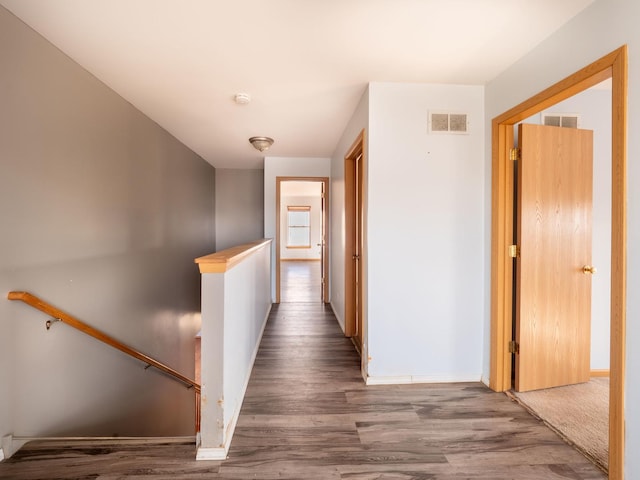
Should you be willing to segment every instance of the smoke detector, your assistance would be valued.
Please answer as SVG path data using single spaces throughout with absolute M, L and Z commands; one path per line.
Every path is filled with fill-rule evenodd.
M 250 95 L 247 93 L 238 93 L 234 96 L 234 100 L 236 104 L 241 105 L 245 105 L 249 103 L 251 99 Z

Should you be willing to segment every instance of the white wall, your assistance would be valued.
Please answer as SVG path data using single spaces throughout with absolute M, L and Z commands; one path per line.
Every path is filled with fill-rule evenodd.
M 632 133 L 638 130 L 640 123 L 640 30 L 637 26 L 637 20 L 640 16 L 640 4 L 635 0 L 596 0 L 592 5 L 486 86 L 486 122 L 491 119 L 624 44 L 629 45 L 629 64 L 628 131 Z M 625 423 L 626 431 L 625 478 L 631 479 L 640 478 L 640 457 L 632 454 L 640 450 L 640 383 L 635 380 L 640 369 L 640 351 L 636 347 L 640 341 L 640 298 L 636 293 L 640 290 L 640 252 L 635 246 L 640 244 L 640 178 L 640 137 L 632 134 L 628 136 L 627 246 L 627 323 Z M 485 274 L 485 331 L 489 332 L 489 275 Z M 487 174 L 491 171 L 490 129 L 486 128 L 485 167 Z M 488 374 L 489 343 L 488 336 L 485 340 L 485 374 Z M 490 244 L 484 250 L 485 265 L 490 264 Z M 485 228 L 490 229 L 490 209 L 485 216 Z M 485 195 L 485 205 L 490 205 L 490 188 Z
M 597 274 L 592 276 L 591 343 L 591 370 L 609 370 L 610 312 L 610 288 L 611 274 L 610 263 L 611 241 L 611 90 L 590 89 L 562 102 L 527 119 L 524 123 L 540 124 L 543 114 L 555 113 L 576 114 L 580 116 L 579 128 L 593 130 L 594 134 L 593 210 L 592 263 L 597 269 Z
M 365 160 L 367 155 L 369 104 L 369 91 L 367 87 L 344 131 L 331 158 L 331 180 L 330 189 L 331 193 L 330 206 L 330 294 L 332 308 L 343 331 L 345 330 L 345 300 L 344 296 L 345 286 L 344 282 L 345 278 L 345 188 L 344 184 L 345 156 L 361 131 L 365 130 Z M 366 269 L 366 258 L 362 258 L 362 267 Z
M 284 195 L 281 194 L 281 211 L 280 215 L 281 241 L 281 259 L 321 260 L 321 246 L 317 246 L 322 242 L 322 202 L 320 194 L 321 184 L 318 184 L 318 196 L 306 196 Z M 310 206 L 310 248 L 287 248 L 287 238 L 288 228 L 287 217 L 287 206 Z
M 257 351 L 271 306 L 270 289 L 271 252 L 269 244 L 254 251 L 225 273 L 202 273 L 202 332 L 201 370 L 202 386 L 202 415 L 200 443 L 197 455 L 197 459 L 224 459 L 229 448 Z
M 483 154 L 484 131 L 483 86 L 470 86 L 372 83 L 369 88 L 370 131 L 367 164 L 367 274 L 368 289 L 366 329 L 368 333 L 369 381 L 456 381 L 481 380 L 483 319 L 483 180 L 484 175 Z M 428 134 L 428 114 L 430 110 L 468 113 L 470 122 L 468 135 Z
M 276 211 L 276 177 L 330 177 L 331 171 L 330 158 L 290 157 L 265 157 L 264 178 L 264 232 L 265 238 L 274 238 L 272 250 L 272 263 L 275 264 Z M 275 302 L 275 268 L 272 273 L 272 298 Z M 329 195 L 329 203 L 332 202 L 330 190 Z

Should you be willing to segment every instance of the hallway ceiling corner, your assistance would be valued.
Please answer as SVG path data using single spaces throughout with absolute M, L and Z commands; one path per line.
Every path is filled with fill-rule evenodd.
M 0 0 L 2 5 L 214 166 L 222 168 L 262 168 L 264 156 L 249 144 L 246 138 L 264 134 L 276 140 L 268 154 L 285 157 L 330 157 L 369 82 L 485 84 L 589 5 L 594 0 L 406 0 L 330 0 L 326 1 L 262 0 Z M 245 92 L 251 96 L 251 103 L 239 106 L 234 100 L 236 92 Z

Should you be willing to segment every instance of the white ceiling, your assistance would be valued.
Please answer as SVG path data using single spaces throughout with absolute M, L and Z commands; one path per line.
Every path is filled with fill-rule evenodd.
M 263 156 L 248 143 L 249 136 L 266 135 L 276 139 L 267 155 L 330 157 L 369 81 L 474 84 L 485 84 L 587 6 L 594 0 L 0 0 L 1 4 L 217 168 L 263 168 Z M 237 92 L 250 93 L 252 102 L 238 107 L 232 99 Z

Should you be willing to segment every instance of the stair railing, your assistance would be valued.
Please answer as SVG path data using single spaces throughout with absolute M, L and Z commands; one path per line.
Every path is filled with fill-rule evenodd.
M 146 368 L 153 367 L 165 373 L 174 379 L 183 383 L 189 388 L 193 388 L 196 393 L 196 398 L 199 398 L 201 389 L 200 384 L 162 363 L 130 347 L 74 317 L 51 305 L 32 294 L 27 292 L 21 292 L 13 291 L 8 293 L 8 300 L 19 300 L 53 317 L 53 319 L 47 320 L 46 325 L 48 330 L 54 321 L 60 321 L 110 346 L 147 364 Z

